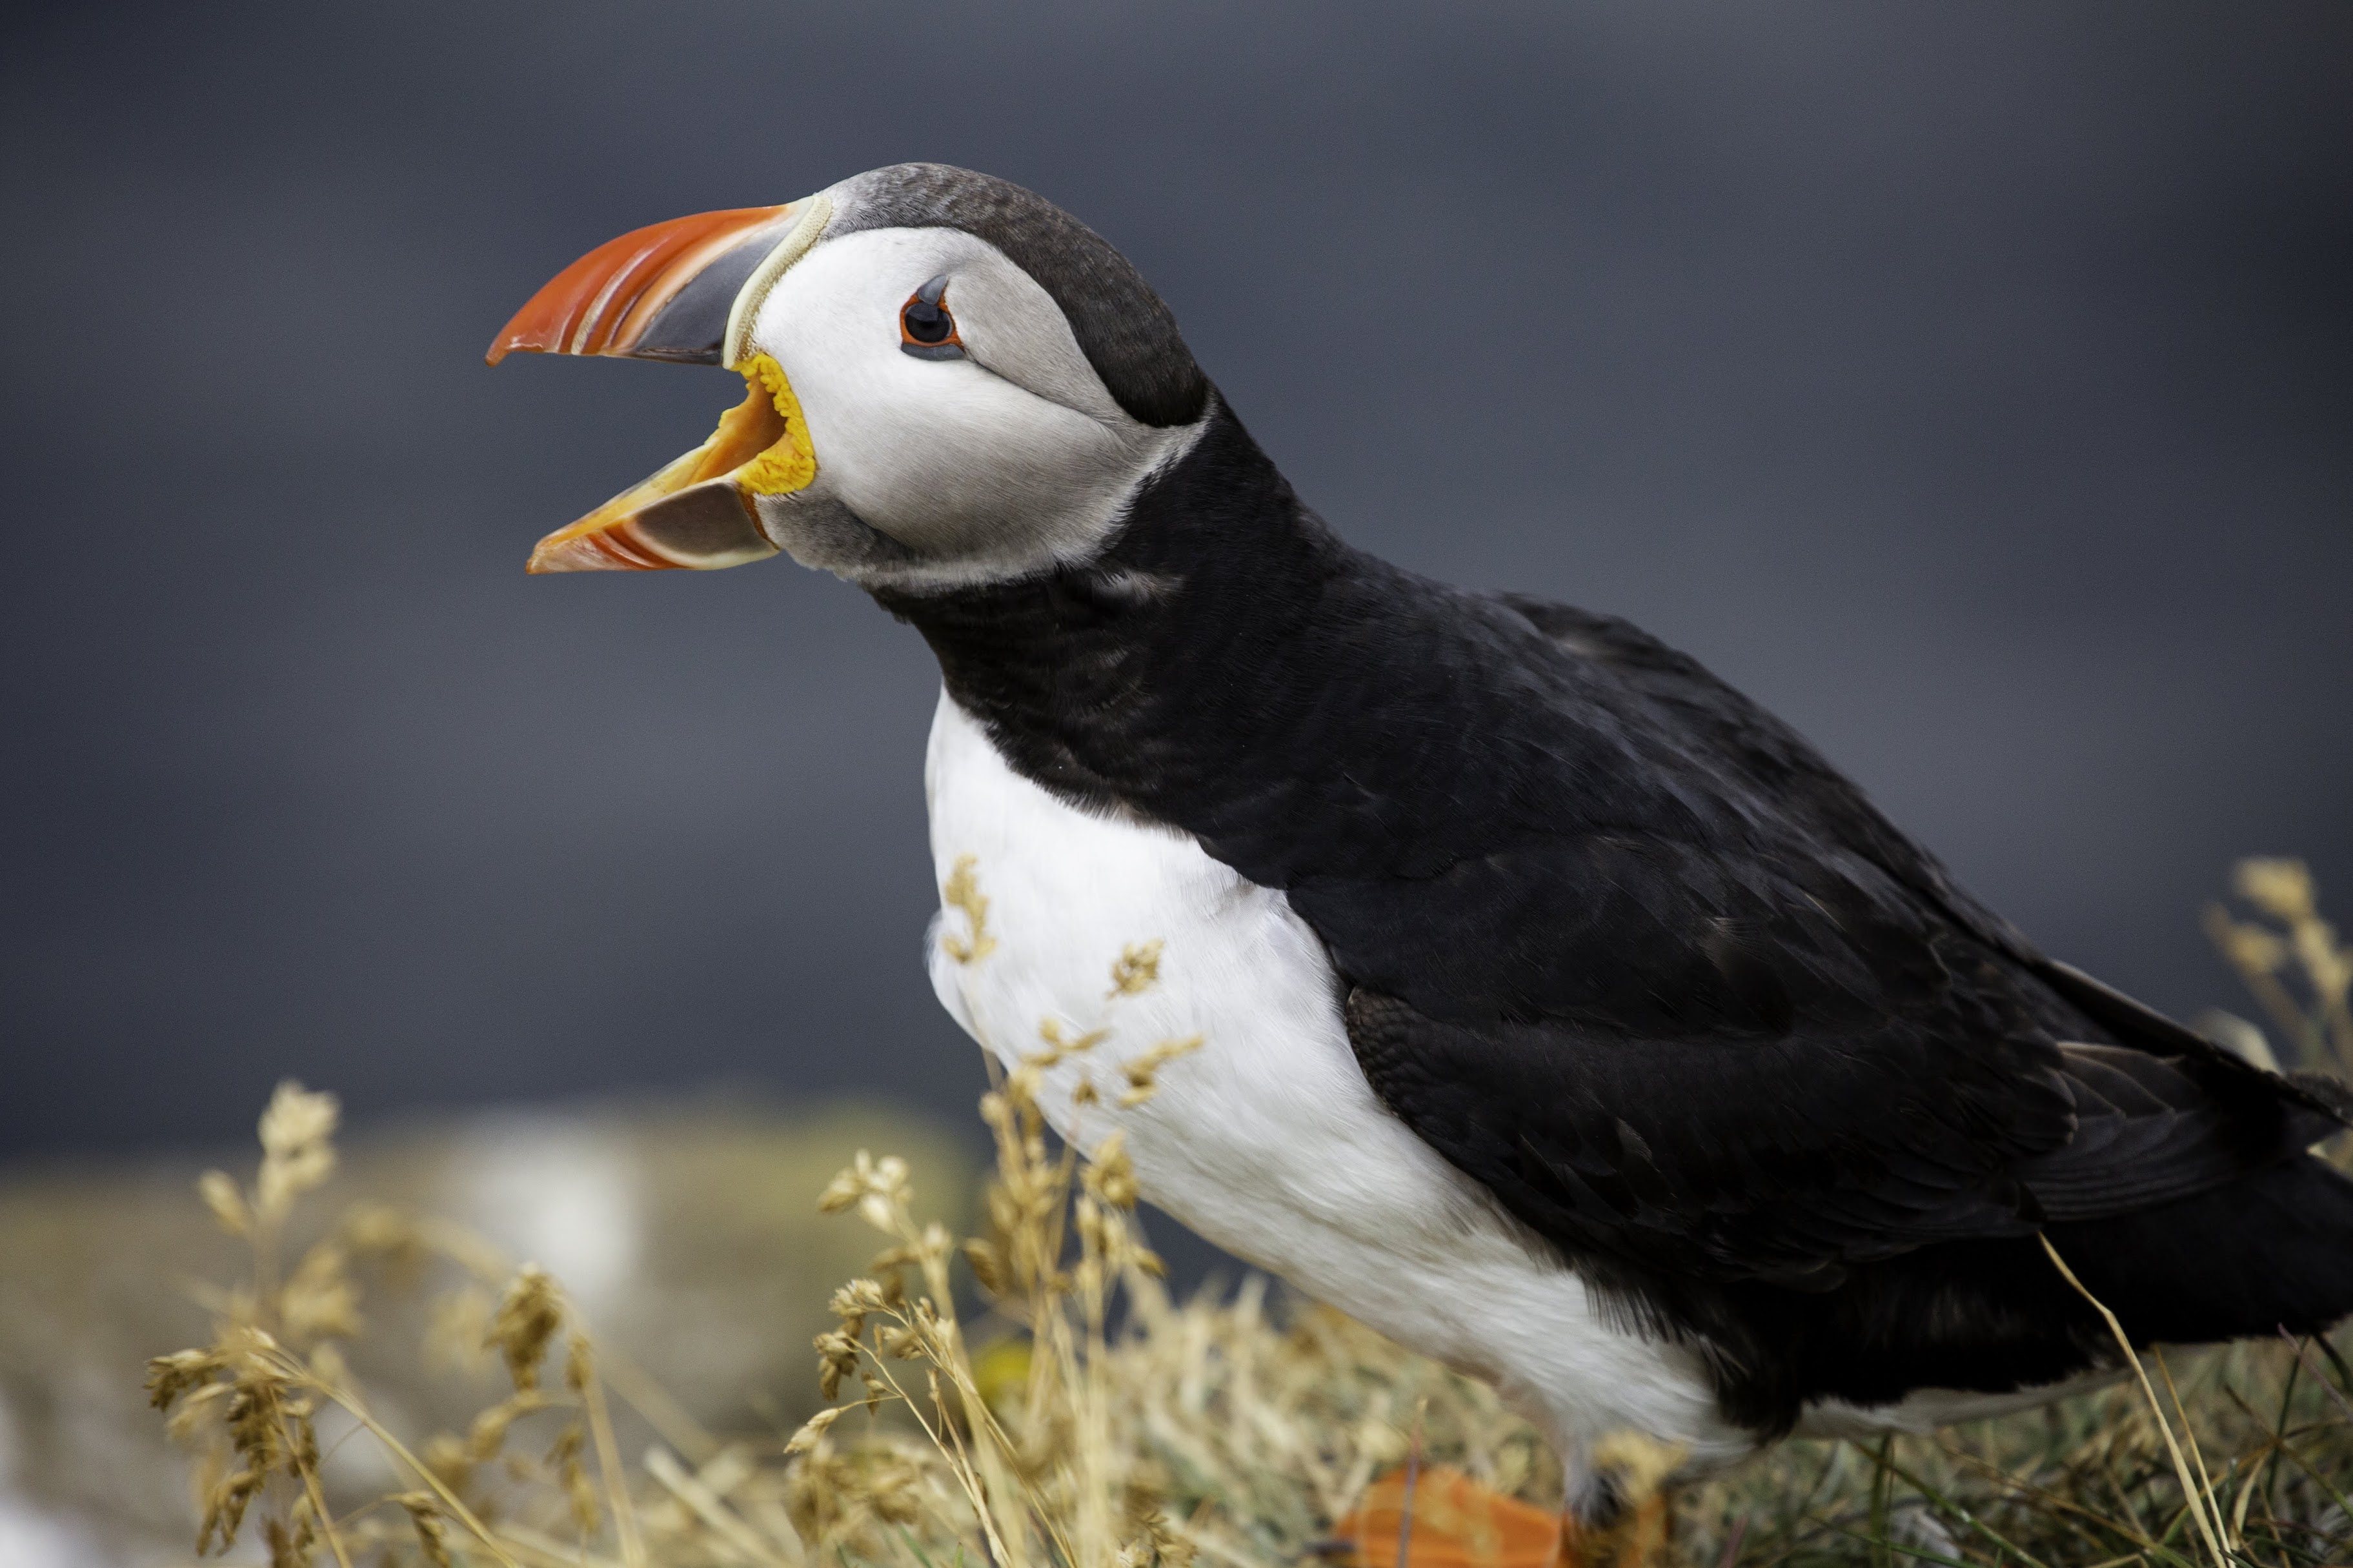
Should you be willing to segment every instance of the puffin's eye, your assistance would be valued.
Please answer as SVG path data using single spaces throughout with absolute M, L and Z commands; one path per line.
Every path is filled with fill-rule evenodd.
M 948 280 L 944 274 L 929 281 L 913 294 L 901 309 L 902 351 L 921 359 L 951 359 L 963 357 L 963 350 L 954 317 L 943 301 Z
M 953 319 L 943 307 L 918 300 L 911 300 L 902 311 L 902 330 L 906 338 L 928 346 L 943 342 L 954 334 L 955 327 Z

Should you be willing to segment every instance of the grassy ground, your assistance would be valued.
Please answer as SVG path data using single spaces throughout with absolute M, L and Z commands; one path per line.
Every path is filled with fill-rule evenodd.
M 810 1194 L 862 1146 L 901 1150 L 930 1193 L 970 1192 L 976 1163 L 968 1134 L 892 1110 L 841 1104 L 769 1108 L 735 1095 L 656 1104 L 590 1105 L 389 1126 L 346 1150 L 333 1179 L 307 1195 L 288 1224 L 287 1248 L 297 1256 L 362 1204 L 432 1216 L 483 1237 L 498 1256 L 537 1258 L 558 1275 L 600 1333 L 636 1352 L 653 1381 L 706 1422 L 735 1430 L 803 1419 L 817 1404 L 808 1337 L 831 1323 L 825 1299 L 871 1251 L 853 1228 L 816 1214 Z M 0 1568 L 159 1568 L 193 1560 L 187 1455 L 167 1441 L 139 1385 L 145 1358 L 210 1337 L 226 1282 L 247 1271 L 192 1191 L 203 1162 L 169 1157 L 132 1163 L 85 1162 L 0 1169 Z M 450 1334 L 504 1284 L 503 1276 L 470 1290 L 453 1265 L 408 1274 L 362 1268 L 364 1333 L 342 1346 L 369 1397 L 402 1432 L 462 1431 L 476 1408 L 500 1396 L 503 1369 Z M 397 1488 L 398 1476 L 370 1443 L 332 1443 L 327 1471 L 339 1496 Z M 643 1423 L 623 1414 L 618 1438 L 634 1457 L 652 1439 Z M 446 1327 L 434 1355 L 421 1353 L 438 1312 Z
M 997 1157 L 969 1237 L 950 1225 L 958 1201 L 927 1206 L 903 1162 L 860 1153 L 821 1191 L 818 1206 L 880 1250 L 832 1295 L 817 1346 L 822 1410 L 797 1426 L 782 1409 L 714 1431 L 628 1358 L 581 1297 L 450 1222 L 381 1203 L 355 1205 L 299 1251 L 286 1240 L 334 1166 L 332 1100 L 287 1087 L 262 1121 L 263 1160 L 252 1182 L 208 1175 L 204 1199 L 250 1256 L 247 1279 L 213 1293 L 210 1340 L 151 1364 L 153 1399 L 196 1455 L 201 1548 L 235 1539 L 278 1563 L 497 1563 L 512 1568 L 687 1568 L 687 1564 L 922 1568 L 1397 1563 L 1439 1568 L 1485 1561 L 1535 1568 L 1548 1557 L 1556 1472 L 1539 1440 L 1485 1389 L 1401 1351 L 1333 1312 L 1271 1302 L 1261 1284 L 1180 1302 L 1166 1296 L 1133 1218 L 1134 1176 L 1114 1140 L 1084 1164 L 1048 1139 L 1037 1097 L 1039 1068 L 1082 1052 L 1105 1064 L 1103 1096 L 1143 1099 L 1197 1041 L 1161 1041 L 1126 1057 L 1107 1034 L 1046 1031 L 1035 1059 L 983 1101 Z M 1793 1441 L 1731 1476 L 1674 1494 L 1673 1560 L 1711 1563 L 2296 1564 L 2353 1563 L 2353 1384 L 2337 1347 L 2309 1341 L 2147 1359 L 2146 1377 L 2028 1415 L 1873 1447 Z M 2252 916 L 2214 915 L 2216 939 L 2248 977 L 2291 1066 L 2353 1061 L 2348 961 L 2295 867 L 2263 861 L 2241 868 Z M 462 1419 L 418 1420 L 378 1397 L 369 1365 L 418 1352 L 430 1358 L 495 1357 L 501 1395 Z M 1675 1458 L 1631 1437 L 1607 1455 L 1638 1497 Z M 1131 948 L 1110 976 L 1114 995 L 1154 984 L 1157 948 Z M 987 957 L 986 901 L 965 885 L 969 962 Z M 403 1301 L 422 1335 L 387 1346 L 367 1323 L 404 1321 L 377 1306 Z M 2252 1024 L 2215 1020 L 2245 1048 L 2271 1048 Z M 1585 1541 L 1577 1554 L 1598 1565 L 1626 1542 Z

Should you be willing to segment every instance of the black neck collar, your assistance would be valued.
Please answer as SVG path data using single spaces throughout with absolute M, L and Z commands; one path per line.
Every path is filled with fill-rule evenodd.
M 1137 491 L 1114 542 L 1094 562 L 1015 582 L 947 590 L 875 590 L 876 601 L 923 633 L 938 658 L 950 696 L 986 727 L 1017 771 L 1073 803 L 1195 828 L 1224 762 L 1295 710 L 1312 684 L 1286 653 L 1321 612 L 1334 581 L 1379 565 L 1345 545 L 1300 503 L 1288 483 L 1222 404 L 1188 452 Z

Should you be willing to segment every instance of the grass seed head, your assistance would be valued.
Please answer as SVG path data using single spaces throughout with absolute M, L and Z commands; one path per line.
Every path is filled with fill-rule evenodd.
M 1160 963 L 1165 945 L 1162 940 L 1156 939 L 1146 942 L 1127 945 L 1112 967 L 1110 990 L 1106 994 L 1106 1000 L 1142 994 L 1158 983 Z
M 509 1431 L 515 1420 L 548 1405 L 548 1396 L 534 1389 L 520 1391 L 507 1399 L 479 1412 L 470 1423 L 465 1443 L 465 1458 L 473 1464 L 487 1464 L 500 1458 Z
M 205 1500 L 196 1552 L 200 1557 L 207 1553 L 216 1538 L 224 1553 L 233 1545 L 243 1523 L 244 1516 L 253 1499 L 261 1491 L 267 1476 L 248 1467 L 225 1475 Z
M 968 855 L 957 858 L 942 890 L 943 906 L 965 914 L 968 934 L 963 938 L 948 932 L 942 937 L 943 949 L 959 964 L 969 964 L 995 951 L 997 942 L 987 927 L 988 900 L 980 893 L 974 869 L 977 858 Z
M 1005 1288 L 1007 1277 L 1001 1251 L 992 1241 L 982 1237 L 971 1237 L 962 1243 L 962 1255 L 983 1290 L 992 1296 L 1001 1295 Z
M 2353 986 L 2353 954 L 2339 944 L 2335 929 L 2327 922 L 2315 918 L 2299 922 L 2294 929 L 2290 942 L 2315 994 L 2325 1001 L 2341 1003 Z
M 333 1095 L 305 1090 L 297 1081 L 282 1080 L 259 1121 L 259 1133 L 264 1153 L 256 1185 L 254 1207 L 269 1224 L 282 1221 L 297 1197 L 323 1184 L 335 1169 L 335 1152 L 332 1139 L 340 1119 L 339 1102 Z
M 424 1559 L 435 1568 L 453 1568 L 448 1542 L 448 1523 L 434 1493 L 427 1491 L 411 1491 L 396 1495 L 392 1500 L 406 1511 Z
M 859 1150 L 850 1167 L 838 1173 L 820 1194 L 818 1205 L 820 1213 L 831 1214 L 855 1207 L 868 1223 L 889 1235 L 900 1229 L 900 1218 L 913 1198 L 905 1161 L 894 1155 L 876 1160 L 868 1151 Z
M 574 1528 L 585 1539 L 595 1534 L 601 1521 L 602 1514 L 596 1486 L 589 1477 L 586 1458 L 587 1441 L 583 1423 L 577 1417 L 561 1427 L 546 1456 L 546 1463 L 557 1477 Z
M 145 1384 L 153 1409 L 168 1412 L 182 1396 L 200 1387 L 207 1386 L 224 1365 L 223 1358 L 214 1350 L 189 1349 L 150 1359 Z
M 233 1237 L 244 1237 L 251 1235 L 252 1219 L 237 1184 L 226 1172 L 208 1169 L 199 1179 L 199 1194 L 223 1230 Z
M 1124 1213 L 1133 1210 L 1141 1194 L 1131 1157 L 1127 1154 L 1124 1132 L 1114 1131 L 1101 1141 L 1084 1173 L 1086 1189 L 1109 1206 Z
M 274 1518 L 265 1521 L 264 1531 L 270 1568 L 308 1568 L 317 1540 L 314 1517 L 307 1493 L 298 1497 L 283 1520 Z
M 2288 963 L 2291 950 L 2286 941 L 2267 928 L 2258 924 L 2233 920 L 2219 904 L 2209 910 L 2208 931 L 2228 962 L 2242 972 L 2257 975 L 2274 975 Z
M 517 1392 L 537 1389 L 540 1365 L 565 1317 L 561 1294 L 552 1278 L 535 1264 L 524 1264 L 508 1285 L 491 1318 L 482 1343 L 499 1350 Z
M 841 1382 L 859 1372 L 862 1352 L 860 1340 L 839 1330 L 817 1335 L 812 1342 L 818 1352 L 820 1397 L 829 1403 L 838 1397 Z
M 821 1409 L 800 1426 L 785 1444 L 784 1452 L 788 1455 L 804 1453 L 815 1448 L 829 1427 L 844 1412 L 844 1408 Z
M 1203 1036 L 1196 1036 L 1160 1042 L 1122 1066 L 1121 1070 L 1130 1086 L 1118 1100 L 1122 1109 L 1133 1109 L 1149 1100 L 1156 1090 L 1156 1075 L 1161 1068 L 1172 1061 L 1198 1049 L 1203 1043 Z
M 2316 911 L 2316 889 L 2307 866 L 2299 859 L 2281 858 L 2251 858 L 2241 860 L 2234 869 L 2233 885 L 2242 897 L 2281 921 L 2290 924 L 2313 918 Z

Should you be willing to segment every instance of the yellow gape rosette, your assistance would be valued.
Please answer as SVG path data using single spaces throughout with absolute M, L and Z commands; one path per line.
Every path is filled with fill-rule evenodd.
M 761 450 L 736 476 L 740 485 L 753 495 L 786 494 L 807 487 L 816 477 L 816 459 L 797 400 L 782 369 L 772 356 L 756 353 L 740 367 L 750 391 L 745 404 L 726 416 L 731 420 L 753 406 L 765 392 L 775 417 L 783 423 L 783 434 Z

